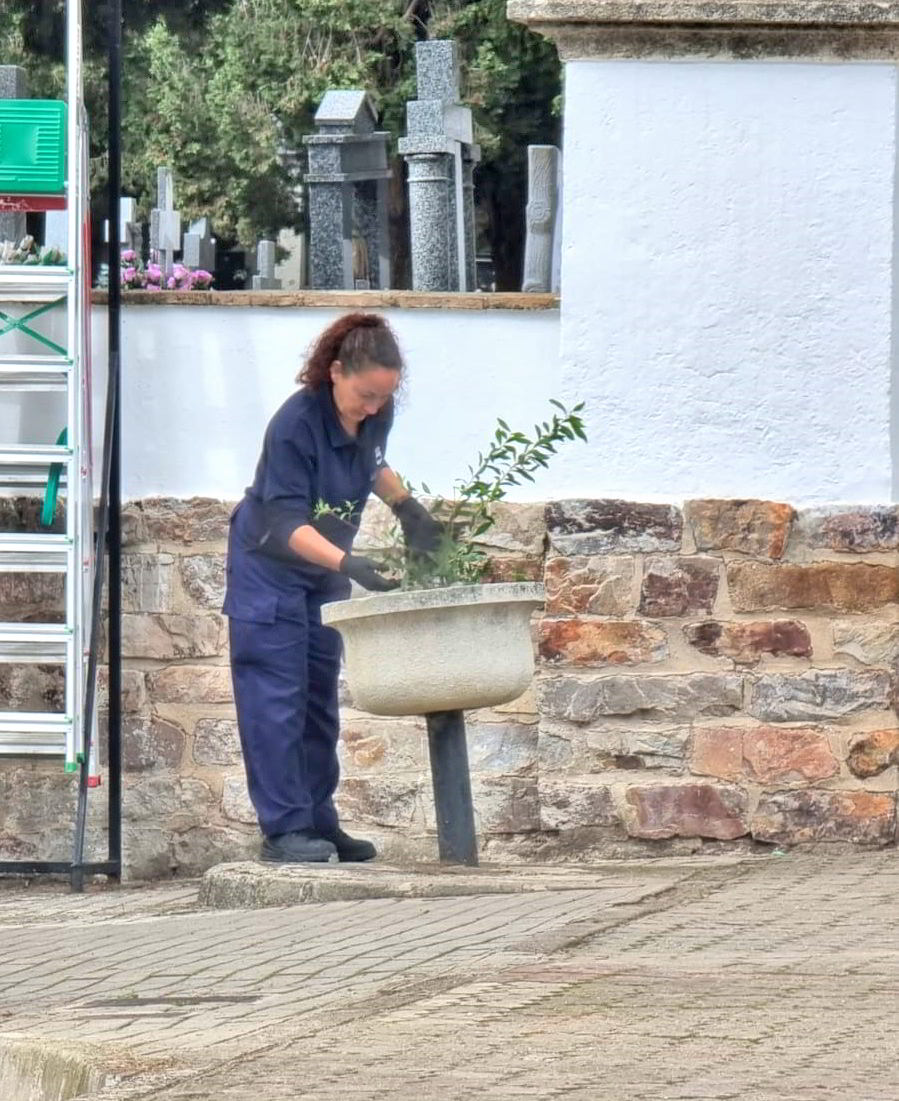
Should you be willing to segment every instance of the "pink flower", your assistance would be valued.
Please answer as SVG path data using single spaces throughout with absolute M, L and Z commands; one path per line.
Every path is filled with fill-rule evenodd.
M 130 249 L 126 249 L 121 252 L 120 256 L 122 261 L 127 262 L 132 262 L 136 260 L 136 254 L 134 250 Z
M 161 290 L 161 287 L 157 284 L 150 282 L 147 286 L 147 290 L 157 292 Z

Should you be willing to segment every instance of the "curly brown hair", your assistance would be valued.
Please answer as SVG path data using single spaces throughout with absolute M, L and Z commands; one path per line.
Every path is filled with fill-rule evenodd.
M 313 390 L 317 390 L 331 383 L 330 367 L 335 360 L 339 360 L 346 374 L 355 374 L 373 365 L 404 371 L 404 362 L 395 335 L 384 318 L 378 315 L 356 312 L 341 317 L 322 332 L 311 347 L 296 381 Z

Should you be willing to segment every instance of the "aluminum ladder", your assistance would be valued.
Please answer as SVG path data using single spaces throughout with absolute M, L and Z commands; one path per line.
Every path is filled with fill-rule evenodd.
M 0 622 L 0 663 L 44 663 L 65 666 L 64 710 L 59 713 L 0 711 L 0 756 L 62 756 L 66 771 L 75 772 L 84 758 L 83 702 L 86 684 L 92 596 L 91 576 L 95 565 L 90 409 L 90 239 L 88 186 L 88 138 L 82 86 L 82 36 L 80 0 L 67 0 L 66 63 L 66 178 L 62 195 L 0 194 L 0 211 L 66 210 L 66 264 L 58 266 L 0 264 L 0 393 L 8 403 L 18 395 L 37 391 L 65 393 L 66 425 L 47 425 L 47 433 L 57 443 L 31 444 L 0 441 L 0 495 L 40 494 L 54 466 L 59 470 L 59 492 L 65 499 L 65 532 L 0 532 L 0 573 L 55 573 L 65 577 L 65 621 L 58 623 Z M 59 306 L 66 311 L 66 342 L 64 347 L 34 327 L 36 318 Z M 6 353 L 3 336 L 14 332 L 31 351 Z M 24 303 L 24 315 L 10 316 L 6 302 Z

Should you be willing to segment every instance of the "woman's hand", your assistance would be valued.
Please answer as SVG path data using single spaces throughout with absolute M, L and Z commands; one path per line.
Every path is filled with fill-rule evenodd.
M 367 590 L 379 592 L 387 592 L 399 587 L 400 582 L 381 576 L 386 567 L 365 556 L 346 553 L 340 563 L 339 571 L 360 585 Z
M 393 511 L 399 520 L 402 528 L 404 539 L 407 549 L 424 554 L 432 553 L 438 549 L 443 533 L 443 528 L 417 500 L 409 496 L 393 506 Z

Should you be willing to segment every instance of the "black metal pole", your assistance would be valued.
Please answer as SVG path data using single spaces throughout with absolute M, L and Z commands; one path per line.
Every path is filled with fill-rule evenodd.
M 478 858 L 464 718 L 463 711 L 454 710 L 434 713 L 426 715 L 431 770 L 437 823 L 439 859 L 443 862 L 477 866 Z
M 120 402 L 120 236 L 119 199 L 121 179 L 120 132 L 121 128 L 121 0 L 111 0 L 108 33 L 108 260 L 108 370 L 100 496 L 97 518 L 97 537 L 87 682 L 84 707 L 85 750 L 80 772 L 74 846 L 69 885 L 74 892 L 83 891 L 85 873 L 102 866 L 83 864 L 88 785 L 96 694 L 96 674 L 99 657 L 99 625 L 106 553 L 109 557 L 108 647 L 108 769 L 107 788 L 108 810 L 108 874 L 113 878 L 121 877 L 121 645 L 120 620 L 121 605 L 120 528 Z
M 114 389 L 116 397 L 113 413 L 109 491 L 109 518 L 108 541 L 109 570 L 108 630 L 109 694 L 108 723 L 108 858 L 121 869 L 122 849 L 121 820 L 121 690 L 122 686 L 121 607 L 121 320 L 120 245 L 122 28 L 122 0 L 110 0 L 109 55 L 109 286 L 108 309 L 109 383 Z

